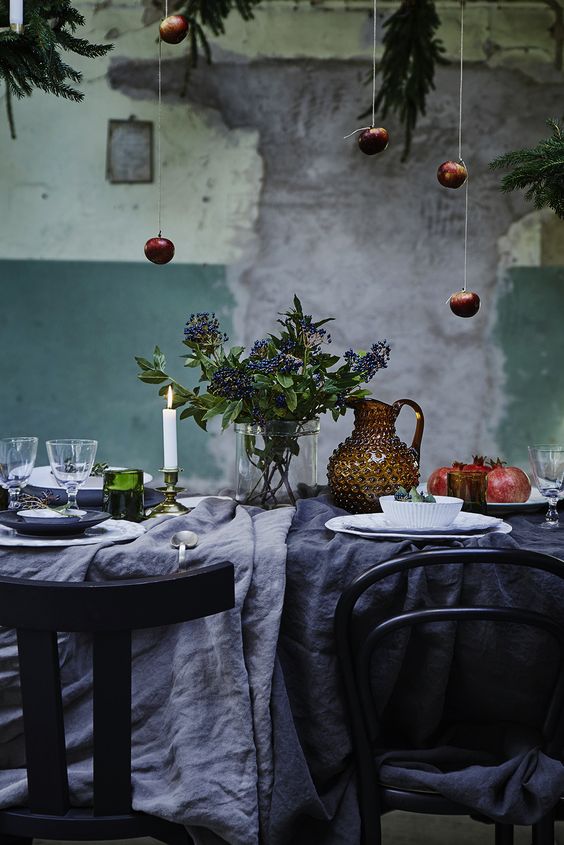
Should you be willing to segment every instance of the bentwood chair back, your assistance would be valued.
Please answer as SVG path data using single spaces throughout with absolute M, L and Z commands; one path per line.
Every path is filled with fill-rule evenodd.
M 72 583 L 0 578 L 0 626 L 16 629 L 19 660 L 28 789 L 28 806 L 0 810 L 0 842 L 20 843 L 35 838 L 54 840 L 102 840 L 150 836 L 173 845 L 193 842 L 183 826 L 131 810 L 131 651 L 132 631 L 181 623 L 226 611 L 234 607 L 234 565 L 227 563 L 164 576 L 132 580 Z M 93 808 L 72 808 L 70 802 L 57 633 L 82 632 L 92 635 L 93 683 Z
M 380 783 L 373 756 L 374 745 L 378 738 L 379 718 L 373 695 L 371 664 L 375 651 L 385 638 L 402 629 L 438 622 L 485 621 L 525 626 L 542 630 L 553 637 L 559 649 L 559 665 L 542 730 L 543 752 L 560 759 L 564 745 L 564 625 L 545 615 L 525 609 L 509 607 L 464 606 L 434 607 L 391 615 L 377 622 L 364 624 L 361 634 L 354 630 L 355 612 L 359 601 L 378 581 L 420 567 L 433 567 L 448 564 L 517 564 L 521 567 L 546 571 L 564 580 L 564 563 L 553 556 L 521 550 L 466 549 L 448 549 L 401 556 L 374 566 L 351 583 L 339 600 L 335 616 L 336 643 L 351 723 L 353 748 L 356 764 L 363 845 L 381 845 L 381 816 L 392 809 L 443 815 L 471 815 L 471 810 L 434 792 L 413 791 Z M 533 845 L 554 845 L 554 813 L 550 813 L 533 827 Z M 495 823 L 495 845 L 513 845 L 513 827 L 509 824 Z

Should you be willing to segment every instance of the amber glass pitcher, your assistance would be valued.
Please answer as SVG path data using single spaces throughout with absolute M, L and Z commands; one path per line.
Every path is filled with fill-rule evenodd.
M 379 511 L 379 496 L 394 493 L 400 485 L 408 490 L 419 483 L 419 458 L 424 426 L 424 416 L 419 404 L 409 399 L 401 399 L 390 405 L 374 399 L 361 399 L 348 402 L 355 412 L 355 423 L 353 432 L 333 453 L 329 460 L 328 469 L 329 486 L 336 504 L 352 513 L 365 513 Z M 401 408 L 406 405 L 410 406 L 416 414 L 416 430 L 410 447 L 401 441 L 396 434 L 395 423 Z

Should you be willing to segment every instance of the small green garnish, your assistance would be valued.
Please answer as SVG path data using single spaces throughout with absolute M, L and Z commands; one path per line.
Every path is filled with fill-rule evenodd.
M 420 493 L 415 486 L 409 492 L 401 485 L 396 492 L 394 497 L 396 501 L 423 503 L 436 503 L 435 497 L 431 494 Z

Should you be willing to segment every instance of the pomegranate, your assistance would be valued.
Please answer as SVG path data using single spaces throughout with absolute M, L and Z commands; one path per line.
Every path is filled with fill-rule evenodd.
M 427 483 L 427 491 L 433 495 L 446 496 L 447 494 L 447 475 L 450 470 L 461 470 L 464 466 L 463 462 L 455 462 L 450 466 L 443 466 L 433 471 L 429 477 Z
M 518 467 L 506 465 L 502 460 L 490 461 L 491 468 L 488 474 L 486 500 L 490 503 L 519 503 L 528 501 L 531 491 L 531 483 L 526 473 Z
M 472 463 L 463 465 L 463 470 L 468 471 L 481 471 L 487 473 L 491 472 L 491 467 L 485 463 L 487 459 L 482 456 L 474 455 Z

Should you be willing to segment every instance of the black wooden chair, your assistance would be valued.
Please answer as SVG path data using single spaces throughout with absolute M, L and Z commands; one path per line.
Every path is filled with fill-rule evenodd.
M 564 618 L 561 624 L 548 617 L 529 610 L 504 607 L 434 607 L 390 616 L 376 623 L 366 623 L 360 634 L 354 625 L 357 603 L 373 585 L 385 578 L 420 567 L 430 567 L 448 564 L 514 564 L 551 573 L 564 580 L 564 562 L 549 555 L 519 550 L 465 549 L 447 549 L 405 555 L 374 566 L 351 583 L 339 600 L 335 616 L 336 643 L 351 722 L 353 750 L 355 758 L 363 845 L 381 845 L 381 815 L 393 810 L 443 815 L 471 815 L 469 808 L 449 800 L 437 793 L 409 790 L 380 782 L 376 769 L 373 750 L 379 737 L 378 714 L 374 703 L 371 676 L 371 662 L 375 651 L 385 637 L 402 629 L 435 622 L 477 620 L 508 623 L 542 629 L 553 637 L 559 647 L 559 666 L 542 731 L 542 751 L 560 760 L 564 743 Z M 533 845 L 554 845 L 554 811 L 533 826 Z M 513 845 L 513 825 L 495 823 L 495 845 Z
M 133 630 L 172 625 L 230 610 L 234 605 L 234 569 L 228 563 L 165 576 L 132 580 L 72 583 L 0 578 L 0 625 L 17 630 L 28 789 L 28 805 L 0 810 L 0 844 L 5 845 L 25 845 L 35 838 L 54 840 L 103 840 L 151 836 L 170 845 L 186 845 L 193 842 L 182 825 L 131 810 L 131 636 Z M 93 808 L 70 807 L 57 636 L 57 632 L 84 632 L 92 634 L 93 680 Z

